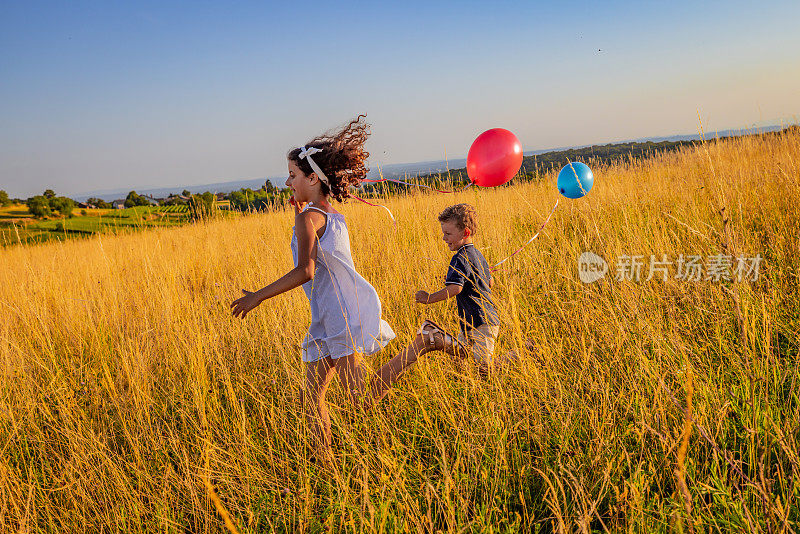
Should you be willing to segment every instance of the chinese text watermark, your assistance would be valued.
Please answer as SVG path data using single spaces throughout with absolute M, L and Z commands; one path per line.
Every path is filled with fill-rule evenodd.
M 650 255 L 620 255 L 617 260 L 613 274 L 615 281 L 649 281 L 654 279 L 664 281 L 671 279 L 690 282 L 710 281 L 714 282 L 733 281 L 758 281 L 762 258 L 759 253 L 754 256 L 716 254 L 705 256 L 690 254 L 681 254 L 674 258 L 667 254 Z M 588 284 L 605 277 L 609 270 L 608 263 L 600 256 L 592 252 L 583 252 L 578 259 L 578 271 L 581 281 Z

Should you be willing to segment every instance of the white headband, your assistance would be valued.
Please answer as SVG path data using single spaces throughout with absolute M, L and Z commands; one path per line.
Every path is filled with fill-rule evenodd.
M 330 187 L 329 181 L 327 177 L 321 169 L 314 161 L 311 157 L 311 155 L 324 151 L 322 149 L 313 147 L 308 148 L 304 147 L 297 147 L 300 149 L 299 158 L 302 159 L 306 159 L 310 165 L 312 169 L 324 183 Z

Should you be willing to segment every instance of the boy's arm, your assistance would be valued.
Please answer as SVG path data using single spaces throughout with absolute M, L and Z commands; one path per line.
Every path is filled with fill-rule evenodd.
M 462 291 L 462 286 L 455 284 L 448 284 L 442 289 L 434 293 L 429 293 L 425 291 L 418 291 L 415 296 L 416 303 L 426 304 L 430 304 L 442 301 L 457 295 Z
M 469 267 L 464 258 L 460 253 L 456 253 L 451 260 L 445 280 L 445 287 L 442 289 L 433 293 L 429 293 L 425 291 L 418 291 L 415 296 L 416 303 L 431 304 L 445 300 L 459 294 L 467 280 L 465 273 L 469 272 Z

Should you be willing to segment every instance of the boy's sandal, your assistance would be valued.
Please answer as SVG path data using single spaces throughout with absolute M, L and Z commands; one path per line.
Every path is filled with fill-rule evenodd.
M 460 341 L 449 334 L 437 324 L 430 320 L 425 320 L 422 324 L 417 332 L 418 335 L 422 333 L 423 337 L 427 334 L 427 342 L 431 347 L 435 347 L 435 340 L 434 335 L 438 333 L 442 335 L 445 345 L 455 345 L 464 348 Z

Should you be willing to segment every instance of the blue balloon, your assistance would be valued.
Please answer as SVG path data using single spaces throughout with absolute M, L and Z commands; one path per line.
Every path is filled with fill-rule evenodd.
M 583 163 L 577 162 L 570 162 L 561 169 L 558 175 L 557 182 L 557 186 L 560 193 L 567 198 L 574 199 L 580 198 L 587 194 L 591 189 L 593 185 L 593 174 L 590 168 Z

